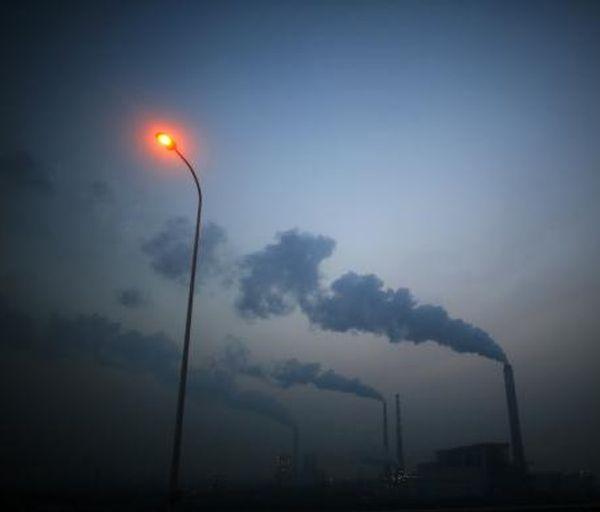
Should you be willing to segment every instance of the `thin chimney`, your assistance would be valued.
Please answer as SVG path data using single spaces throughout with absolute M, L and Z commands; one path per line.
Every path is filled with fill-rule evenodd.
M 396 406 L 396 444 L 398 469 L 401 471 L 405 470 L 402 433 L 401 413 L 400 406 L 399 394 L 395 394 Z
M 513 462 L 518 469 L 524 472 L 527 470 L 521 433 L 517 399 L 514 380 L 513 370 L 511 364 L 504 363 L 504 373 L 505 387 L 508 410 Z
M 293 440 L 292 469 L 294 478 L 298 478 L 299 472 L 299 436 L 298 427 L 295 425 L 292 429 L 293 435 Z
M 383 427 L 382 431 L 383 439 L 383 448 L 385 453 L 387 454 L 389 449 L 388 436 L 388 429 L 387 408 L 387 404 L 385 400 L 384 399 L 382 403 L 383 405 Z

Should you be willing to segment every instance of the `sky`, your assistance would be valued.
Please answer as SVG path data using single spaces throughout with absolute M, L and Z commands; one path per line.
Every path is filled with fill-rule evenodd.
M 594 2 L 443 2 L 332 1 L 180 2 L 13 3 L 3 14 L 1 55 L 5 70 L 0 103 L 0 318 L 3 409 L 9 419 L 0 433 L 0 450 L 6 454 L 3 478 L 16 486 L 145 486 L 166 483 L 176 392 L 175 368 L 183 336 L 190 248 L 196 204 L 192 180 L 176 157 L 153 143 L 154 132 L 168 129 L 197 168 L 204 192 L 202 250 L 192 330 L 192 384 L 184 429 L 183 482 L 191 486 L 217 473 L 245 480 L 273 478 L 275 455 L 291 450 L 290 425 L 298 426 L 303 453 L 315 453 L 326 470 L 342 478 L 377 470 L 366 462 L 381 456 L 380 399 L 355 393 L 357 382 L 389 400 L 398 392 L 402 400 L 405 454 L 410 468 L 433 458 L 436 449 L 509 438 L 501 360 L 504 353 L 514 367 L 526 455 L 533 469 L 600 470 L 598 382 L 600 282 L 600 150 L 596 141 L 600 128 L 600 11 Z M 347 378 L 345 391 L 327 389 L 333 375 Z M 231 364 L 228 348 L 237 347 L 246 362 Z

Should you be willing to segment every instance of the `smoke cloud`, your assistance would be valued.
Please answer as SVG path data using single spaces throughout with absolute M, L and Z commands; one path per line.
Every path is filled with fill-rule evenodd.
M 46 194 L 53 192 L 54 188 L 53 182 L 48 174 L 31 155 L 28 151 L 18 150 L 0 155 L 0 191 L 6 191 L 8 194 L 21 191 L 34 191 Z
M 214 367 L 207 370 L 194 370 L 190 373 L 189 390 L 190 396 L 206 395 L 213 399 L 221 401 L 233 409 L 254 413 L 266 417 L 287 427 L 293 428 L 295 424 L 293 417 L 287 408 L 276 399 L 257 390 L 249 390 L 240 388 L 235 379 L 236 375 L 222 368 Z
M 234 372 L 262 380 L 272 385 L 285 389 L 298 385 L 312 385 L 319 389 L 351 394 L 360 397 L 383 401 L 383 397 L 376 389 L 367 385 L 357 378 L 350 378 L 342 375 L 331 369 L 323 369 L 319 363 L 313 362 L 301 362 L 294 358 L 276 362 L 270 365 L 261 365 L 250 362 L 250 350 L 239 340 L 231 337 L 219 357 L 219 364 Z
M 146 335 L 134 330 L 125 331 L 119 323 L 111 321 L 100 315 L 83 316 L 72 319 L 54 316 L 46 326 L 35 325 L 30 317 L 9 307 L 0 296 L 0 330 L 3 334 L 0 340 L 0 348 L 16 349 L 49 359 L 58 358 L 72 359 L 79 358 L 98 364 L 128 371 L 148 373 L 164 384 L 175 387 L 178 381 L 181 353 L 177 345 L 162 333 Z M 259 391 L 241 389 L 235 379 L 235 374 L 222 368 L 212 367 L 191 370 L 189 376 L 188 396 L 192 401 L 208 398 L 218 400 L 235 409 L 255 413 L 289 427 L 294 425 L 293 417 L 284 405 L 274 398 Z
M 277 234 L 277 243 L 268 245 L 260 251 L 245 256 L 241 262 L 240 295 L 236 303 L 238 311 L 247 318 L 265 318 L 291 313 L 297 304 L 303 305 L 318 291 L 320 278 L 318 268 L 321 261 L 331 255 L 336 243 L 329 238 L 291 230 Z
M 125 307 L 129 309 L 134 309 L 139 308 L 145 305 L 148 301 L 146 297 L 142 292 L 142 291 L 136 288 L 126 288 L 128 289 L 118 290 L 117 293 L 117 299 L 118 303 Z
M 472 353 L 500 361 L 505 361 L 506 357 L 501 348 L 485 331 L 459 319 L 450 318 L 448 314 L 441 306 L 427 305 L 418 305 L 406 288 L 394 290 L 384 288 L 381 280 L 375 275 L 359 275 L 349 271 L 331 284 L 330 290 L 319 295 L 317 300 L 312 302 L 304 310 L 311 322 L 325 330 L 340 332 L 354 331 L 386 336 L 390 342 L 411 341 L 416 344 L 431 340 L 461 353 Z
M 96 180 L 91 183 L 90 188 L 90 192 L 92 199 L 100 203 L 113 203 L 115 199 L 115 193 L 111 185 L 105 181 L 101 180 Z
M 142 244 L 142 250 L 150 259 L 151 266 L 157 273 L 166 278 L 183 284 L 187 284 L 189 277 L 194 235 L 194 225 L 185 217 L 173 217 L 167 221 L 161 230 Z M 206 279 L 226 275 L 228 267 L 223 256 L 223 248 L 227 241 L 227 237 L 224 228 L 210 221 L 202 229 L 199 248 L 199 279 Z
M 451 318 L 441 306 L 418 304 L 407 288 L 392 289 L 384 288 L 382 280 L 372 274 L 364 275 L 348 272 L 337 279 L 327 288 L 321 284 L 319 264 L 332 254 L 335 244 L 332 239 L 294 231 L 288 231 L 277 236 L 277 242 L 245 257 L 242 264 L 242 277 L 240 283 L 240 295 L 236 303 L 239 313 L 248 318 L 264 318 L 291 313 L 297 305 L 313 324 L 324 330 L 336 332 L 363 332 L 387 337 L 390 342 L 410 341 L 416 344 L 431 340 L 461 353 L 472 353 L 500 361 L 505 361 L 506 357 L 500 346 L 483 330 L 461 320 Z
M 52 176 L 48 169 L 32 156 L 30 152 L 23 150 L 14 150 L 0 153 L 0 243 L 4 249 L 0 257 L 4 258 L 10 257 L 11 251 L 6 250 L 19 238 L 25 234 L 38 237 L 46 231 L 49 221 L 46 213 L 40 214 L 47 206 L 55 200 L 56 192 L 55 184 Z

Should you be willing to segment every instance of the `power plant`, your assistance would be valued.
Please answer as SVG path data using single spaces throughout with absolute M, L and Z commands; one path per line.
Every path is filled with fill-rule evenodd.
M 421 464 L 420 468 L 428 474 L 436 474 L 437 468 L 444 467 L 451 463 L 460 466 L 464 464 L 473 457 L 479 460 L 485 460 L 487 470 L 495 465 L 498 472 L 509 471 L 515 475 L 525 475 L 527 471 L 527 465 L 524 453 L 513 368 L 509 363 L 505 363 L 503 367 L 504 381 L 507 405 L 510 435 L 510 451 L 512 456 L 508 457 L 509 443 L 495 442 L 489 442 L 437 451 L 440 462 Z M 387 401 L 382 399 L 381 433 L 382 451 L 383 455 L 381 459 L 384 478 L 389 480 L 392 475 L 394 467 L 396 476 L 408 474 L 405 460 L 401 406 L 399 393 L 395 393 L 395 455 L 390 457 L 388 414 Z M 298 477 L 300 469 L 299 438 L 298 426 L 292 426 L 292 448 L 289 460 L 289 471 L 294 478 Z M 505 448 L 507 456 L 503 455 Z
M 396 503 L 398 507 L 408 504 L 467 503 L 498 503 L 534 499 L 544 499 L 549 496 L 578 499 L 596 495 L 597 489 L 593 475 L 588 473 L 568 474 L 557 472 L 534 472 L 529 470 L 525 457 L 513 368 L 508 362 L 502 366 L 506 394 L 510 443 L 503 440 L 476 440 L 471 444 L 435 450 L 433 460 L 407 467 L 403 434 L 403 419 L 399 393 L 394 394 L 395 410 L 395 446 L 390 446 L 387 401 L 382 398 L 381 403 L 381 439 L 382 454 L 370 459 L 366 458 L 360 463 L 371 467 L 369 477 L 360 470 L 355 480 L 336 480 L 317 465 L 317 454 L 306 455 L 303 469 L 299 468 L 299 439 L 297 426 L 292 428 L 292 456 L 278 458 L 277 482 L 288 492 L 294 493 L 297 500 L 313 496 L 317 503 L 326 496 L 336 496 L 334 500 L 348 499 L 351 505 L 357 493 L 385 503 Z

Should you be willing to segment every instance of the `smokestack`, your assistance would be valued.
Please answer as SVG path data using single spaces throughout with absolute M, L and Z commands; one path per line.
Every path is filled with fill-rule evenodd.
M 388 439 L 388 429 L 387 408 L 387 404 L 385 400 L 382 401 L 383 407 L 383 427 L 382 431 L 383 439 L 383 447 L 385 454 L 386 452 L 387 455 L 389 446 Z
M 405 470 L 404 459 L 403 447 L 402 432 L 401 415 L 400 406 L 399 394 L 395 394 L 396 406 L 396 440 L 397 460 L 398 468 L 401 472 Z
M 505 388 L 507 401 L 509 420 L 513 461 L 514 465 L 520 470 L 524 472 L 527 470 L 522 439 L 520 425 L 516 392 L 512 367 L 509 363 L 504 363 L 504 370 Z
M 383 475 L 384 479 L 388 479 L 391 474 L 391 466 L 389 462 L 389 452 L 388 429 L 387 407 L 387 403 L 385 399 L 382 400 L 383 412 L 383 429 L 382 429 L 384 457 L 385 461 L 383 465 Z
M 292 430 L 293 434 L 293 448 L 292 459 L 293 457 L 292 464 L 293 474 L 294 478 L 297 478 L 299 473 L 299 438 L 298 427 L 294 426 Z

